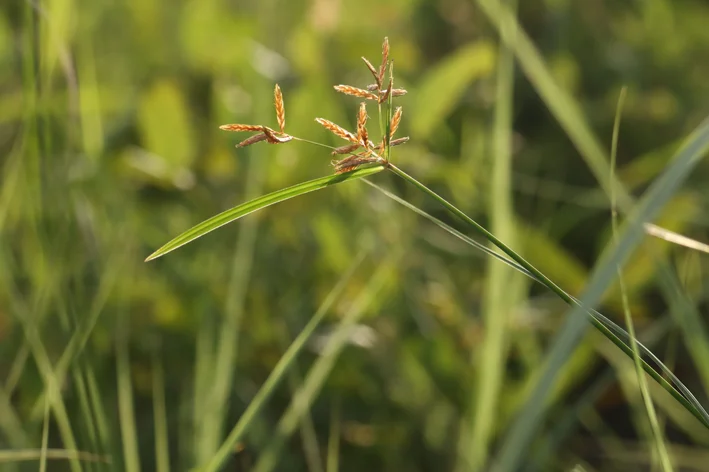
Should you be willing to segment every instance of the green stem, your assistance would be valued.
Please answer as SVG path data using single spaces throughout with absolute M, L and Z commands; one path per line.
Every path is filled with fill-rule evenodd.
M 542 284 L 546 286 L 562 299 L 569 304 L 574 304 L 572 298 L 562 289 L 516 252 L 510 248 L 493 234 L 442 197 L 414 178 L 390 162 L 387 167 L 397 175 L 415 186 L 442 204 L 447 210 L 472 227 L 485 238 L 501 250 L 512 259 L 533 274 Z
M 583 306 L 580 301 L 566 292 L 526 260 L 482 226 L 435 192 L 390 162 L 386 167 L 397 175 L 434 199 L 442 205 L 451 213 L 457 217 L 498 248 L 527 271 L 533 275 L 534 279 L 549 289 L 570 306 L 579 306 L 587 312 L 590 323 L 629 357 L 633 357 L 632 348 L 625 342 L 620 337 L 617 325 L 591 308 Z M 664 374 L 669 376 L 672 385 L 666 379 L 643 359 L 643 369 L 707 428 L 709 428 L 709 416 L 701 409 L 697 407 L 699 403 L 689 391 L 666 367 L 662 369 Z M 662 365 L 650 351 L 644 348 L 644 353 L 650 356 L 660 366 Z M 638 342 L 638 347 L 642 346 Z
M 617 264 L 617 273 L 625 321 L 629 335 L 635 369 L 639 388 L 643 402 L 645 406 L 652 434 L 663 471 L 670 472 L 674 471 L 664 438 L 648 388 L 647 381 L 641 370 L 642 364 L 631 313 L 621 265 Z M 613 130 L 611 151 L 610 174 L 611 187 L 610 191 L 612 232 L 614 244 L 619 246 L 618 229 L 618 216 L 615 186 L 611 185 L 615 180 L 615 174 L 617 154 L 617 148 L 622 110 L 627 92 L 627 88 L 623 86 L 619 97 Z

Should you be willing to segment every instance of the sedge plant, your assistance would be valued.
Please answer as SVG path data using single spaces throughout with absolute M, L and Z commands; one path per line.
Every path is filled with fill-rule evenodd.
M 569 294 L 491 232 L 427 186 L 397 166 L 392 161 L 392 149 L 409 141 L 409 137 L 395 137 L 403 116 L 403 107 L 394 106 L 394 100 L 408 92 L 394 86 L 394 76 L 389 43 L 386 37 L 383 42 L 381 64 L 377 67 L 364 57 L 363 61 L 373 78 L 372 83 L 361 88 L 348 85 L 337 85 L 333 88 L 338 92 L 364 100 L 357 109 L 356 131 L 351 131 L 325 118 L 315 118 L 319 124 L 348 143 L 337 148 L 286 133 L 286 118 L 283 94 L 278 84 L 274 89 L 274 101 L 278 130 L 264 125 L 228 124 L 219 127 L 224 131 L 256 133 L 237 144 L 239 149 L 262 142 L 273 145 L 282 145 L 296 140 L 327 148 L 333 157 L 334 174 L 305 182 L 258 197 L 212 217 L 177 236 L 150 255 L 145 261 L 154 260 L 220 227 L 268 206 L 317 190 L 349 181 L 361 179 L 385 171 L 390 172 L 435 200 L 469 229 L 498 248 L 502 253 L 494 252 L 383 189 L 379 190 L 427 218 L 435 220 L 442 228 L 507 264 L 544 286 L 577 311 L 586 315 L 589 322 L 629 357 L 639 362 L 642 369 L 668 392 L 705 427 L 709 430 L 709 415 L 698 400 L 656 356 L 625 330 L 587 304 Z M 655 209 L 662 204 L 709 147 L 709 123 L 704 123 L 688 140 L 657 186 L 648 190 L 646 207 Z M 368 102 L 376 107 L 378 122 L 378 139 L 373 140 L 369 127 Z M 241 428 L 238 433 L 230 435 L 223 447 L 225 451 L 239 440 L 245 428 Z M 281 369 L 266 381 L 270 389 L 284 377 L 285 369 Z M 628 243 L 624 247 L 622 239 L 619 244 L 626 253 L 634 240 L 633 227 L 629 227 Z M 644 218 L 653 217 L 650 210 L 644 212 L 640 202 L 638 212 Z M 302 344 L 290 354 L 296 355 Z M 258 407 L 266 400 L 262 397 Z M 257 413 L 250 408 L 250 415 Z M 642 221 L 635 225 L 642 227 Z

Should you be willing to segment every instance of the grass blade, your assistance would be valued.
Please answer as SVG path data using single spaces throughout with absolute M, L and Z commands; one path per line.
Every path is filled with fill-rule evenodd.
M 116 346 L 116 364 L 118 407 L 118 412 L 123 450 L 124 469 L 129 472 L 140 472 L 140 463 L 138 445 L 138 436 L 135 418 L 135 414 L 128 344 L 128 322 L 126 313 L 121 313 L 118 320 Z
M 616 270 L 620 289 L 625 321 L 628 331 L 634 364 L 639 388 L 648 417 L 655 444 L 663 472 L 671 472 L 673 468 L 668 453 L 662 431 L 658 422 L 656 411 L 651 399 L 646 377 L 643 371 L 627 294 L 620 262 Z M 617 148 L 622 110 L 627 90 L 623 87 L 618 102 L 612 138 L 610 172 L 610 181 L 614 182 L 617 153 Z M 614 244 L 618 245 L 618 217 L 615 187 L 611 185 L 611 201 L 612 231 Z
M 327 460 L 327 472 L 337 472 L 339 469 L 340 429 L 341 425 L 341 407 L 339 397 L 336 397 L 331 408 L 330 430 L 328 439 Z
M 643 369 L 667 391 L 690 413 L 701 422 L 704 427 L 709 428 L 709 416 L 701 405 L 682 382 L 644 345 L 636 340 L 637 345 L 643 357 Z M 459 239 L 503 263 L 521 272 L 528 277 L 544 286 L 544 282 L 526 268 L 503 255 L 497 253 L 408 202 L 365 179 L 366 183 L 407 208 L 426 218 Z M 584 307 L 578 299 L 564 292 L 569 299 L 569 303 L 582 309 L 591 318 L 591 322 L 607 337 L 627 355 L 632 358 L 629 334 L 619 326 L 596 310 Z M 661 372 L 659 373 L 651 366 L 650 362 Z
M 482 469 L 487 461 L 493 436 L 499 405 L 500 392 L 505 380 L 505 361 L 509 347 L 508 335 L 509 316 L 520 299 L 521 286 L 519 275 L 502 265 L 489 261 L 486 270 L 483 314 L 486 332 L 479 350 L 471 350 L 471 361 L 476 363 L 480 373 L 480 379 L 471 399 L 470 416 L 467 421 L 472 435 L 468 439 L 466 434 L 461 435 L 461 453 L 468 467 L 474 470 Z M 514 54 L 506 44 L 500 43 L 499 50 L 493 134 L 493 145 L 491 185 L 491 195 L 488 212 L 492 232 L 515 247 L 514 215 L 511 184 L 512 158 L 512 119 L 514 76 Z M 507 0 L 512 8 L 516 8 L 516 0 Z M 516 31 L 509 31 L 512 36 Z
M 543 374 L 529 400 L 502 447 L 496 470 L 516 470 L 529 444 L 544 413 L 543 405 L 548 392 L 554 382 L 559 367 L 574 348 L 587 327 L 584 317 L 578 316 L 589 312 L 591 307 L 599 302 L 614 277 L 616 267 L 624 262 L 644 237 L 644 223 L 653 220 L 709 149 L 709 119 L 705 119 L 687 139 L 669 166 L 647 191 L 633 212 L 617 246 L 608 251 L 595 270 L 584 296 L 580 301 L 572 297 L 482 226 L 430 189 L 392 164 L 387 167 L 397 175 L 433 198 L 453 214 L 498 247 L 509 257 L 535 275 L 537 279 L 563 300 L 573 307 L 562 330 L 557 336 L 546 363 Z M 644 363 L 643 368 L 705 426 L 709 428 L 709 415 L 686 387 L 671 377 L 674 387 L 649 365 Z M 591 323 L 631 358 L 632 352 L 620 333 L 609 326 L 592 311 Z M 662 371 L 669 370 L 648 349 L 646 353 Z
M 279 422 L 275 435 L 263 452 L 253 470 L 255 472 L 269 472 L 275 468 L 280 454 L 286 441 L 297 427 L 303 414 L 308 410 L 319 393 L 351 335 L 352 329 L 359 321 L 369 306 L 387 283 L 396 267 L 396 263 L 400 258 L 400 252 L 390 255 L 383 261 L 369 280 L 367 284 L 332 334 L 321 356 L 313 365 L 309 371 L 302 386 L 296 394 Z
M 249 219 L 240 225 L 228 281 L 228 295 L 225 300 L 222 319 L 218 324 L 219 331 L 213 363 L 208 366 L 207 370 L 200 373 L 200 378 L 205 378 L 209 386 L 205 393 L 206 406 L 202 409 L 197 424 L 198 437 L 196 463 L 203 463 L 214 455 L 223 437 L 225 416 L 223 412 L 227 409 L 237 368 L 238 352 L 240 340 L 241 326 L 246 310 L 246 302 L 255 256 L 255 250 L 258 239 L 258 219 Z M 249 165 L 246 180 L 245 198 L 259 194 L 262 186 L 264 166 L 263 160 L 255 160 Z
M 244 216 L 274 204 L 314 191 L 350 180 L 370 176 L 383 170 L 383 166 L 377 166 L 357 170 L 344 174 L 328 176 L 301 183 L 254 199 L 219 214 L 191 228 L 167 243 L 146 258 L 146 262 L 158 258 L 220 227 L 236 220 Z
M 526 33 L 519 25 L 510 8 L 496 0 L 476 0 L 479 6 L 499 32 L 501 39 L 513 49 L 519 62 L 520 67 L 580 153 L 606 194 L 610 195 L 611 188 L 615 188 L 621 210 L 628 209 L 633 199 L 616 179 L 608 183 L 609 167 L 607 154 L 586 121 L 580 108 L 571 95 L 556 83 L 542 56 Z M 515 35 L 511 36 L 510 31 L 515 31 Z
M 644 223 L 652 220 L 709 149 L 709 119 L 707 119 L 690 135 L 675 156 L 672 162 L 659 178 L 651 185 L 635 209 L 617 245 L 609 251 L 595 269 L 582 300 L 583 306 L 591 306 L 598 303 L 614 277 L 617 265 L 622 264 L 643 238 L 644 234 Z M 564 326 L 559 333 L 548 356 L 545 370 L 528 402 L 501 448 L 499 470 L 516 470 L 542 418 L 544 400 L 555 379 L 557 368 L 574 348 L 587 326 L 583 319 L 577 315 L 584 312 L 583 308 L 576 307 L 572 309 Z M 674 384 L 683 395 L 679 397 L 670 391 L 675 398 L 707 427 L 709 427 L 709 416 L 696 399 L 684 386 Z M 643 367 L 656 380 L 662 384 L 663 379 L 654 370 Z M 655 364 L 664 366 L 654 355 L 652 360 Z M 595 322 L 594 327 L 601 329 Z
M 165 387 L 164 370 L 161 357 L 159 353 L 153 354 L 153 390 L 152 394 L 153 398 L 154 422 L 155 436 L 155 450 L 156 472 L 169 472 L 170 468 L 167 413 L 165 398 Z
M 368 250 L 363 250 L 325 299 L 314 315 L 285 352 L 253 399 L 249 403 L 239 420 L 212 458 L 199 470 L 210 471 L 218 470 L 231 454 L 235 446 L 240 440 L 287 372 L 295 359 L 305 345 L 307 341 L 342 293 L 351 277 L 362 262 Z

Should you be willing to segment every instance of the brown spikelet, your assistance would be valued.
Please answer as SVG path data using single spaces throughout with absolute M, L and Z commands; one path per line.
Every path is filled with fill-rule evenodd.
M 392 89 L 391 93 L 392 97 L 399 97 L 407 94 L 408 93 L 407 90 L 403 89 Z
M 351 166 L 347 166 L 337 167 L 335 170 L 335 174 L 337 175 L 349 172 L 357 169 L 359 165 L 349 165 Z
M 238 124 L 226 124 L 219 127 L 221 130 L 238 132 L 247 131 L 261 131 L 262 127 L 258 125 Z
M 336 124 L 328 120 L 321 118 L 316 118 L 316 122 L 317 122 L 337 136 L 342 138 L 353 143 L 359 144 L 359 141 L 355 135 Z
M 377 91 L 379 89 L 379 85 L 375 83 L 376 84 L 371 84 L 366 87 L 367 90 L 371 92 Z
M 366 147 L 367 147 L 369 141 L 368 136 L 366 125 L 367 120 L 366 103 L 362 102 L 359 109 L 357 123 L 357 137 L 360 142 Z
M 334 149 L 331 154 L 333 155 L 344 154 L 349 154 L 356 150 L 360 147 L 360 143 L 355 143 L 357 144 L 352 144 L 339 147 Z
M 381 159 L 374 157 L 370 157 L 362 153 L 357 155 L 351 156 L 338 161 L 334 161 L 332 164 L 334 165 L 336 174 L 340 174 L 354 170 L 358 168 L 359 166 L 372 163 L 381 162 Z
M 284 133 L 285 125 L 285 111 L 283 98 L 281 90 L 278 84 L 276 84 L 274 90 L 274 102 L 276 113 L 277 119 L 281 133 Z
M 379 69 L 378 74 L 378 78 L 377 82 L 382 85 L 384 77 L 389 56 L 389 44 L 388 37 L 385 37 L 382 47 L 382 62 Z
M 359 153 L 351 155 L 341 159 L 335 159 L 331 160 L 331 164 L 335 167 L 341 166 L 345 166 L 352 162 L 352 161 L 360 159 L 366 156 L 364 152 L 361 153 Z
M 397 146 L 405 143 L 409 141 L 410 138 L 408 137 L 403 137 L 391 141 L 390 144 L 390 146 Z
M 395 110 L 390 123 L 390 138 L 393 137 L 400 124 L 403 112 L 402 107 L 397 107 Z
M 378 83 L 374 86 L 378 88 L 381 84 L 379 82 L 379 77 L 377 69 L 364 57 L 362 57 L 362 59 L 373 76 L 376 82 Z
M 260 142 L 268 139 L 267 135 L 265 133 L 261 133 L 250 137 L 236 145 L 237 148 L 242 148 L 258 142 Z
M 390 93 L 392 92 L 393 84 L 393 78 L 390 78 L 389 84 L 386 90 L 381 94 L 379 98 L 379 102 L 380 104 L 386 102 L 389 97 Z
M 285 143 L 290 141 L 294 138 L 292 136 L 282 133 L 278 133 L 271 129 L 267 127 L 262 127 L 263 132 L 266 136 L 268 142 L 272 144 L 276 144 Z
M 377 95 L 366 90 L 360 89 L 352 86 L 346 85 L 337 85 L 333 87 L 338 92 L 353 96 L 374 100 L 377 100 Z

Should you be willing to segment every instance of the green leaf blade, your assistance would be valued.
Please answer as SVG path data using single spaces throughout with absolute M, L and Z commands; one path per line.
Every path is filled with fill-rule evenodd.
M 304 194 L 347 181 L 370 176 L 383 170 L 384 166 L 375 166 L 355 170 L 344 174 L 327 176 L 305 182 L 261 196 L 218 214 L 189 229 L 168 242 L 145 259 L 146 262 L 156 259 L 183 246 L 216 229 L 249 214 L 269 206 Z

